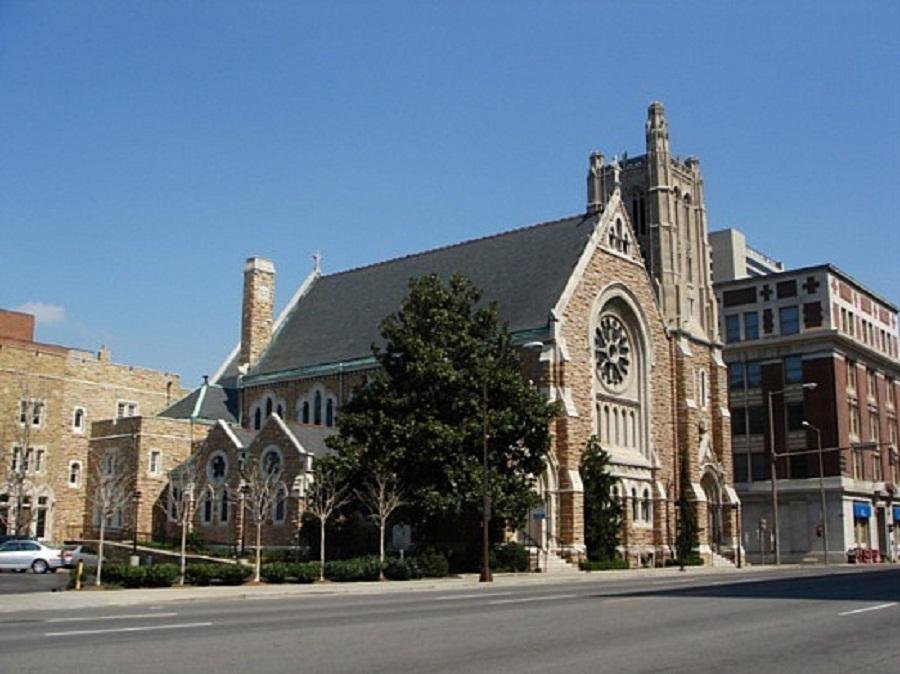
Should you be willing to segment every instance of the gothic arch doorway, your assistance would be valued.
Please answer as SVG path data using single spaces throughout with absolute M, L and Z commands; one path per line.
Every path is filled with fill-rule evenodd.
M 546 468 L 538 480 L 537 487 L 540 503 L 530 514 L 527 526 L 528 543 L 536 546 L 545 551 L 559 549 L 558 537 L 559 497 L 558 463 L 553 456 L 549 454 Z
M 722 487 L 717 475 L 712 470 L 706 470 L 701 480 L 701 486 L 705 494 L 707 509 L 706 526 L 707 538 L 710 546 L 714 551 L 718 552 L 722 546 L 724 538 L 723 523 L 723 508 Z

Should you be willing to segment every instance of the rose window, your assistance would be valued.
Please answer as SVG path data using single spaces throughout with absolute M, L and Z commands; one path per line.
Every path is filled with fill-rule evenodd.
M 631 348 L 626 330 L 622 323 L 614 316 L 608 315 L 601 317 L 599 326 L 596 330 L 596 340 L 595 349 L 598 373 L 602 381 L 610 387 L 621 387 L 629 374 L 631 362 Z

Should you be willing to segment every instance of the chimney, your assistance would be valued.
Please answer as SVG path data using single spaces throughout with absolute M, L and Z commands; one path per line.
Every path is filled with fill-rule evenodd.
M 258 257 L 249 257 L 244 267 L 244 277 L 240 358 L 239 363 L 251 367 L 255 365 L 260 355 L 268 345 L 272 334 L 274 295 L 275 269 L 272 261 Z

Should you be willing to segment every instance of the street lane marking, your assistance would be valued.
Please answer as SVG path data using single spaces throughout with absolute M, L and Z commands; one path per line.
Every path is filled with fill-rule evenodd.
M 562 594 L 560 595 L 556 595 L 532 597 L 491 601 L 487 604 L 494 605 L 531 602 L 540 601 L 548 601 L 562 599 L 575 598 L 581 596 L 577 594 Z
M 497 592 L 495 593 L 480 593 L 460 595 L 448 595 L 440 596 L 435 598 L 436 601 L 446 601 L 478 598 L 502 596 L 508 596 L 514 593 L 510 592 Z
M 44 636 L 49 637 L 74 636 L 105 634 L 135 632 L 174 629 L 182 629 L 212 626 L 213 622 L 197 622 L 193 623 L 189 623 L 161 625 L 105 629 L 89 630 L 77 630 L 61 632 L 53 632 L 45 633 Z
M 842 612 L 837 615 L 844 616 L 862 613 L 872 611 L 879 610 L 891 607 L 896 606 L 898 602 L 893 602 L 859 609 Z
M 172 617 L 178 615 L 176 612 L 168 612 L 164 613 L 142 614 L 123 614 L 106 616 L 86 617 L 80 617 L 58 618 L 45 620 L 46 623 L 90 622 L 91 621 L 114 620 L 137 619 L 156 619 L 166 617 Z

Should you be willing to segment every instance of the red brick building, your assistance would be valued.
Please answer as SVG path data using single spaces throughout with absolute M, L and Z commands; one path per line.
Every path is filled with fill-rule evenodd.
M 823 559 L 822 541 L 827 533 L 829 560 L 844 560 L 847 549 L 859 546 L 889 557 L 900 541 L 894 522 L 900 520 L 897 491 L 900 480 L 897 413 L 900 394 L 900 367 L 897 308 L 832 265 L 820 265 L 760 277 L 716 283 L 728 367 L 735 482 L 743 504 L 744 541 L 752 560 L 767 551 L 771 560 L 773 519 L 770 453 L 773 432 L 775 452 L 785 455 L 777 459 L 781 560 Z M 826 517 L 822 528 L 818 446 L 821 435 Z M 768 411 L 770 397 L 773 411 L 770 428 Z

